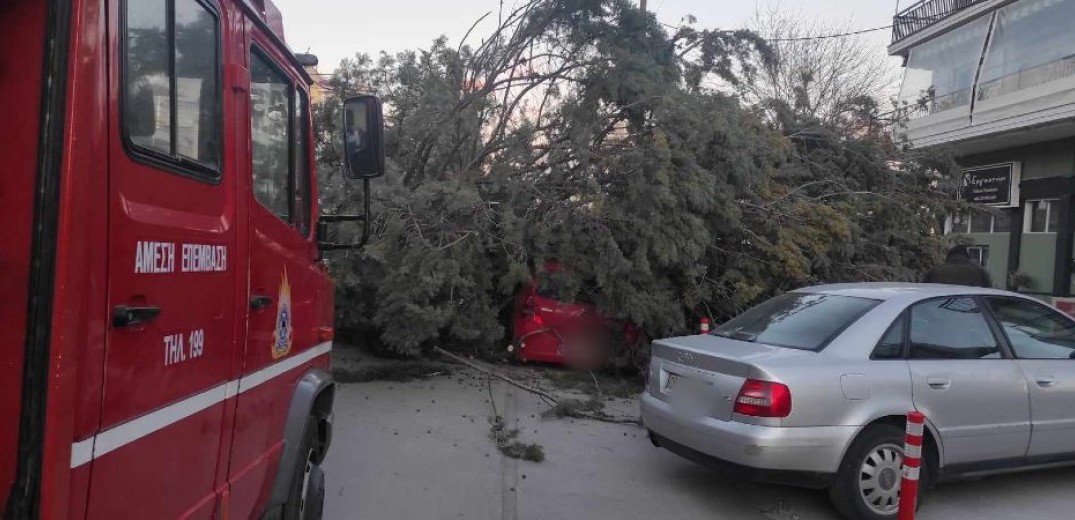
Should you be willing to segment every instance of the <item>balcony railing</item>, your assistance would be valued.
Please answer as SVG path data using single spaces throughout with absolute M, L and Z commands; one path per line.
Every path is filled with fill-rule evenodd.
M 987 0 L 921 0 L 895 15 L 893 23 L 892 44 L 902 40 L 959 11 L 972 5 Z
M 977 101 L 986 101 L 1007 94 L 1041 85 L 1064 78 L 1075 76 L 1075 54 L 1048 63 L 1025 69 L 1009 75 L 979 84 L 977 91 Z

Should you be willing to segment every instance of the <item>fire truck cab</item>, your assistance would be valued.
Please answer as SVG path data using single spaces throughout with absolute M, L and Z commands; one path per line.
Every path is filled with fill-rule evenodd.
M 369 179 L 384 173 L 380 103 L 368 95 L 347 101 L 346 172 L 364 182 L 367 215 L 319 218 L 308 75 L 284 42 L 279 12 L 269 0 L 6 0 L 0 3 L 0 150 L 0 206 L 5 213 L 0 232 L 0 444 L 0 508 L 4 519 L 42 518 L 139 519 L 319 518 L 325 479 L 319 467 L 330 445 L 334 388 L 328 365 L 333 336 L 333 286 L 322 259 L 322 251 L 358 246 L 318 242 L 327 223 L 368 218 Z

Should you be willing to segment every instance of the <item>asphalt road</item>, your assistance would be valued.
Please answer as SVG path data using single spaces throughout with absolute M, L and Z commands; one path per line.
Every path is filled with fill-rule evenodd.
M 512 520 L 672 519 L 803 520 L 836 518 L 823 492 L 729 480 L 651 445 L 639 427 L 569 419 L 543 419 L 540 414 L 548 407 L 536 396 L 494 381 L 491 388 L 496 411 L 520 430 L 519 440 L 543 445 L 547 460 L 537 463 L 502 457 L 489 437 L 493 406 L 484 377 L 476 377 L 460 367 L 454 374 L 406 383 L 378 382 L 341 385 L 336 397 L 334 441 L 325 468 L 328 481 L 326 519 L 393 520 L 487 519 Z M 1075 470 L 1059 470 L 998 477 L 938 487 L 928 498 L 919 514 L 920 520 L 1047 519 L 1072 519 L 1070 496 L 1075 487 Z M 637 415 L 636 400 L 615 400 L 608 409 Z

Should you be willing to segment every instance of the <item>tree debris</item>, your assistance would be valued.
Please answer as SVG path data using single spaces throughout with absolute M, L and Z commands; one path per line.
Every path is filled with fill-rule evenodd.
M 567 417 L 584 418 L 591 414 L 594 415 L 601 414 L 604 407 L 604 403 L 597 399 L 592 399 L 584 401 L 575 399 L 563 399 L 541 414 L 546 418 L 552 417 L 561 418 Z
M 519 428 L 508 429 L 502 416 L 497 415 L 491 420 L 490 435 L 500 452 L 508 457 L 542 463 L 545 459 L 544 448 L 538 443 L 525 443 L 518 440 Z
M 381 363 L 361 364 L 356 366 L 346 367 L 337 366 L 333 368 L 333 375 L 336 381 L 343 383 L 360 383 L 378 381 L 407 382 L 415 380 L 423 380 L 451 374 L 451 368 L 446 364 L 433 361 L 419 360 L 403 360 Z
M 549 370 L 544 373 L 545 379 L 555 387 L 565 390 L 595 395 L 602 399 L 612 397 L 627 399 L 637 397 L 644 389 L 645 382 L 641 377 L 629 376 L 614 377 L 606 374 L 598 374 L 594 372 L 580 372 L 568 370 Z
M 514 441 L 506 446 L 498 446 L 499 450 L 506 456 L 513 458 L 536 462 L 542 462 L 546 459 L 543 447 L 539 444 L 535 443 L 523 443 L 518 441 Z
M 520 383 L 489 368 L 483 367 L 473 361 L 469 360 L 438 347 L 434 347 L 434 351 L 479 372 L 491 377 L 498 379 L 518 388 L 539 396 L 553 409 L 560 403 L 561 399 L 545 391 Z M 628 424 L 641 425 L 641 419 L 633 417 L 619 417 L 601 413 L 596 413 L 571 405 L 565 405 L 565 409 L 571 409 L 571 417 L 585 418 L 617 424 Z

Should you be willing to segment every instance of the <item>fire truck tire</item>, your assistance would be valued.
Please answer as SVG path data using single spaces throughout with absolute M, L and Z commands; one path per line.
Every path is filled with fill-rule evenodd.
M 295 468 L 295 472 L 292 477 L 287 501 L 284 506 L 283 516 L 284 520 L 320 520 L 322 516 L 325 493 L 325 486 L 324 475 L 317 461 L 319 452 L 317 434 L 318 426 L 316 417 L 311 416 L 307 419 L 302 442 L 299 451 L 301 458 Z

